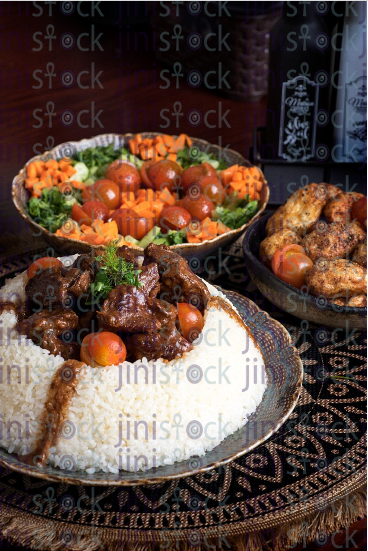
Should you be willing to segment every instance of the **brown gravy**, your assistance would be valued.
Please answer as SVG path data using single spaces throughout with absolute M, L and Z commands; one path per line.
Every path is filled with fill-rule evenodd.
M 18 322 L 22 320 L 26 317 L 26 308 L 25 304 L 16 304 L 12 302 L 8 301 L 0 301 L 0 315 L 4 312 L 14 313 L 16 315 L 17 321 Z
M 20 456 L 23 462 L 34 465 L 45 467 L 49 455 L 49 449 L 57 443 L 61 425 L 66 418 L 69 404 L 71 399 L 75 394 L 78 381 L 78 374 L 80 370 L 85 364 L 75 360 L 66 360 L 58 369 L 54 374 L 49 389 L 48 394 L 41 417 L 42 434 L 37 443 L 34 451 L 28 455 Z

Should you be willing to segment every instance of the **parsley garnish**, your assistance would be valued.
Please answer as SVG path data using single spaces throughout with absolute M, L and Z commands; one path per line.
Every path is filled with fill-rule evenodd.
M 141 284 L 139 281 L 138 276 L 141 271 L 135 269 L 133 263 L 128 262 L 121 256 L 117 254 L 118 248 L 118 239 L 107 243 L 102 254 L 96 257 L 96 261 L 99 262 L 99 271 L 96 276 L 94 282 L 90 284 L 89 289 L 90 295 L 86 302 L 87 305 L 94 305 L 105 299 L 112 290 L 119 285 L 133 285 L 138 288 Z

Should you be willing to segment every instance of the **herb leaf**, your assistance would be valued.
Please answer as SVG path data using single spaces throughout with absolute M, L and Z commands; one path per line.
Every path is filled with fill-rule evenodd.
M 35 222 L 53 233 L 62 226 L 69 216 L 73 203 L 77 201 L 78 195 L 77 190 L 72 189 L 71 194 L 67 195 L 60 192 L 58 188 L 55 186 L 52 188 L 46 188 L 42 190 L 41 198 L 34 197 L 30 199 L 27 206 L 29 214 Z
M 177 162 L 181 165 L 183 169 L 200 164 L 206 162 L 212 165 L 215 169 L 222 170 L 227 168 L 227 164 L 223 159 L 219 160 L 214 153 L 208 153 L 204 151 L 201 151 L 194 161 L 189 154 L 190 147 L 186 146 L 185 145 L 184 149 L 177 151 Z
M 247 199 L 243 199 L 232 203 L 231 202 L 226 206 L 217 206 L 214 213 L 215 217 L 224 224 L 231 229 L 237 229 L 239 228 L 250 220 L 258 210 L 258 200 L 250 201 Z
M 119 285 L 135 285 L 137 288 L 141 286 L 138 276 L 141 271 L 135 269 L 133 263 L 127 262 L 125 258 L 117 254 L 119 240 L 114 240 L 106 244 L 103 253 L 95 258 L 99 265 L 99 271 L 96 276 L 94 282 L 90 284 L 89 289 L 90 294 L 86 302 L 87 305 L 97 304 L 102 300 L 104 300 L 113 289 Z

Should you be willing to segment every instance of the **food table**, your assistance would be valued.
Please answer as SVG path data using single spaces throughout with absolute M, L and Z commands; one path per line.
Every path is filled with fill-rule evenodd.
M 13 547 L 48 549 L 88 547 L 94 535 L 91 548 L 100 548 L 123 549 L 127 541 L 142 548 L 148 540 L 162 548 L 176 547 L 204 549 L 239 545 L 254 550 L 295 548 L 325 549 L 342 545 L 346 548 L 363 548 L 365 520 L 359 521 L 365 513 L 365 395 L 363 366 L 366 353 L 365 335 L 355 333 L 347 339 L 345 335 L 309 325 L 287 316 L 262 299 L 250 282 L 239 242 L 207 268 L 210 281 L 246 295 L 284 324 L 291 334 L 304 362 L 305 374 L 304 388 L 297 408 L 289 420 L 276 435 L 253 452 L 224 467 L 205 474 L 154 487 L 84 489 L 77 486 L 55 485 L 11 472 L 0 471 L 1 496 L 0 527 L 2 539 L 10 541 Z M 163 93 L 154 81 L 128 82 L 127 60 L 119 56 L 118 41 L 111 40 L 102 52 L 95 50 L 93 60 L 97 67 L 103 68 L 103 87 L 88 91 L 92 99 L 104 111 L 103 124 L 109 132 L 139 131 L 147 126 L 154 131 L 157 123 L 141 109 L 148 95 L 157 113 L 180 98 L 183 111 L 187 112 L 194 106 L 204 113 L 214 101 L 224 114 L 229 109 L 229 125 L 223 124 L 221 131 L 222 141 L 247 157 L 254 127 L 265 123 L 265 99 L 255 103 L 239 103 L 216 96 L 204 88 L 194 90 L 184 82 L 179 94 L 173 85 Z M 56 143 L 88 137 L 104 130 L 56 125 L 56 130 L 49 130 L 47 117 L 41 130 L 32 119 L 33 109 L 46 108 L 51 92 L 47 85 L 33 90 L 26 79 L 21 87 L 10 83 L 11 90 L 3 88 L 0 93 L 9 110 L 22 107 L 20 124 L 11 110 L 2 149 L 1 211 L 2 235 L 0 245 L 2 278 L 27 267 L 35 255 L 46 251 L 44 241 L 30 233 L 17 215 L 10 196 L 10 181 L 32 154 L 33 145 L 39 143 L 39 148 L 51 147 L 50 135 Z M 41 68 L 44 73 L 51 56 L 46 48 L 27 57 L 16 46 L 7 51 L 7 70 L 18 69 L 24 75 Z M 57 78 L 53 80 L 52 100 L 58 113 L 70 106 L 76 113 L 85 108 L 86 92 L 79 88 L 66 91 Z M 53 49 L 52 60 L 59 73 L 71 64 L 76 75 L 85 68 L 91 54 L 80 52 L 72 61 L 62 49 Z M 46 11 L 40 19 L 26 16 L 18 20 L 19 28 L 25 38 L 50 24 Z M 130 51 L 129 62 L 136 67 L 157 67 L 153 52 Z M 211 141 L 213 130 L 205 125 L 194 131 L 183 116 L 180 129 Z M 12 3 L 3 15 L 3 28 L 10 28 L 12 17 L 18 17 L 18 4 Z M 329 373 L 335 368 L 352 373 L 348 379 L 329 380 Z M 64 32 L 65 20 L 52 18 L 57 36 Z M 70 18 L 67 29 L 78 35 L 78 24 Z M 164 132 L 175 133 L 176 121 L 174 117 Z M 121 88 L 125 89 L 124 104 L 121 97 Z
M 175 547 L 178 542 L 187 547 L 207 549 L 211 545 L 246 544 L 254 551 L 265 549 L 267 544 L 279 550 L 311 541 L 320 548 L 341 536 L 340 530 L 361 519 L 365 511 L 365 434 L 365 405 L 366 401 L 365 372 L 366 340 L 362 332 L 349 331 L 349 335 L 302 322 L 278 310 L 261 296 L 251 283 L 247 273 L 240 242 L 236 243 L 206 265 L 206 275 L 210 282 L 249 297 L 287 328 L 302 359 L 305 372 L 303 388 L 298 405 L 288 420 L 274 436 L 250 453 L 225 466 L 209 472 L 152 486 L 139 486 L 130 488 L 86 487 L 52 483 L 2 469 L 0 480 L 2 508 L 0 515 L 3 537 L 9 537 L 12 542 L 41 549 L 57 549 L 60 544 L 76 550 L 81 541 L 101 542 L 105 549 L 123 548 L 130 543 Z M 35 254 L 43 254 L 47 250 L 40 239 L 27 247 L 18 236 L 2 237 L 1 244 L 7 251 L 7 261 L 2 262 L 1 273 L 2 280 L 16 271 L 25 269 Z M 356 527 L 348 533 L 357 541 Z

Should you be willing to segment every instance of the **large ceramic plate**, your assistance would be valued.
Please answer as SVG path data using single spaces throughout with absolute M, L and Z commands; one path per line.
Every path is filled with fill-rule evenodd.
M 85 242 L 65 237 L 57 236 L 33 221 L 27 212 L 26 206 L 29 198 L 29 193 L 24 186 L 24 181 L 26 173 L 26 166 L 30 162 L 38 159 L 43 156 L 37 156 L 29 160 L 14 179 L 12 185 L 12 196 L 16 209 L 37 235 L 42 235 L 47 243 L 56 250 L 68 254 L 83 253 L 88 252 L 95 247 Z M 250 221 L 239 228 L 228 232 L 204 243 L 194 244 L 187 243 L 180 245 L 174 245 L 170 247 L 187 259 L 193 257 L 193 261 L 196 265 L 199 259 L 204 259 L 220 247 L 225 247 L 229 245 L 241 236 L 249 225 L 259 218 L 266 206 L 269 198 L 269 188 L 264 178 L 259 211 Z M 49 158 L 57 159 L 68 156 L 73 156 L 78 151 L 97 146 L 104 146 L 114 143 L 114 150 L 123 147 L 134 134 L 105 134 L 89 139 L 85 139 L 78 142 L 70 142 L 59 145 L 50 151 L 45 153 Z M 222 157 L 230 165 L 236 164 L 246 166 L 251 164 L 240 154 L 230 149 L 222 153 Z M 206 151 L 220 157 L 222 149 L 218 146 L 197 138 L 192 138 L 193 144 L 202 151 Z M 142 132 L 142 138 L 152 138 L 160 133 L 154 132 Z M 133 248 L 137 254 L 142 254 L 143 248 Z
M 303 376 L 303 368 L 301 360 L 296 350 L 292 345 L 290 336 L 284 327 L 259 308 L 250 300 L 233 291 L 223 291 L 227 297 L 235 306 L 261 348 L 265 361 L 265 367 L 267 375 L 267 387 L 262 401 L 245 426 L 226 438 L 215 448 L 201 457 L 195 457 L 172 465 L 135 473 L 123 471 L 117 474 L 99 472 L 89 475 L 82 471 L 71 472 L 52 467 L 40 468 L 24 464 L 15 456 L 0 449 L 0 464 L 15 471 L 54 482 L 89 485 L 114 486 L 127 486 L 158 483 L 173 479 L 204 472 L 225 464 L 257 447 L 277 431 L 290 415 L 297 403 L 301 388 Z

